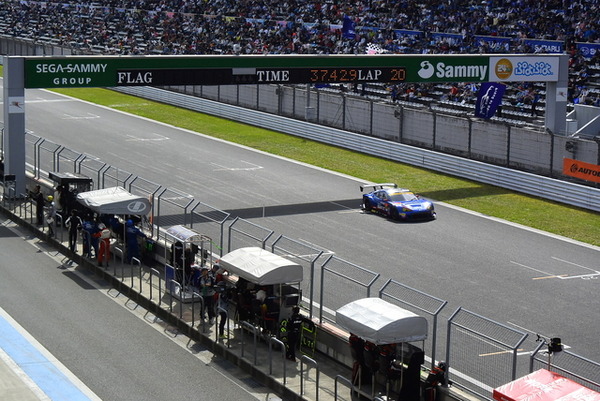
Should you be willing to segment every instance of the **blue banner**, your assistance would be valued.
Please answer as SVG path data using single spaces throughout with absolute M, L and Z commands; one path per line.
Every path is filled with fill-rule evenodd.
M 421 37 L 425 34 L 421 31 L 409 30 L 395 29 L 394 32 L 396 34 L 396 38 L 400 38 L 409 37 L 413 39 Z
M 462 34 L 446 33 L 442 33 L 434 32 L 436 33 L 431 33 L 431 38 L 439 42 L 443 40 L 452 45 L 458 45 L 462 43 L 464 38 Z
M 577 42 L 576 44 L 577 48 L 580 52 L 585 58 L 591 58 L 595 56 L 596 54 L 600 53 L 600 44 L 596 43 L 583 43 Z
M 503 51 L 505 52 L 509 52 L 512 39 L 510 38 L 504 37 L 488 36 L 476 35 L 475 40 L 482 44 L 487 44 L 492 51 L 499 52 Z
M 479 90 L 475 110 L 475 116 L 481 118 L 488 119 L 494 116 L 497 109 L 501 104 L 503 95 L 506 88 L 505 84 L 493 82 L 487 82 L 482 84 Z
M 538 39 L 524 39 L 523 42 L 532 48 L 534 53 L 564 53 L 564 43 L 561 41 L 537 40 Z
M 344 38 L 351 39 L 355 39 L 355 24 L 353 20 L 349 17 L 345 15 L 342 28 L 342 35 Z

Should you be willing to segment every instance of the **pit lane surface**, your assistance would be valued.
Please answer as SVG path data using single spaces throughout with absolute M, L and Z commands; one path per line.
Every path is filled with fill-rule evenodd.
M 45 358 L 36 356 L 33 348 L 23 344 L 27 339 L 17 340 L 17 335 L 7 335 L 2 327 L 0 339 L 0 351 L 23 367 L 16 370 L 34 392 L 30 399 L 26 391 L 15 392 L 14 387 L 5 387 L 7 377 L 0 379 L 0 400 L 115 400 L 132 401 L 163 400 L 234 400 L 253 401 L 266 399 L 267 390 L 243 375 L 234 378 L 235 366 L 227 361 L 212 358 L 212 354 L 203 347 L 190 342 L 188 338 L 165 325 L 121 294 L 95 278 L 89 271 L 79 268 L 42 241 L 29 236 L 9 221 L 0 218 L 0 320 L 15 320 L 28 337 L 43 345 Z M 76 384 L 70 387 L 69 379 Z
M 600 280 L 600 249 L 437 203 L 438 221 L 422 223 L 399 223 L 361 212 L 359 185 L 365 180 L 345 176 L 266 154 L 187 131 L 124 114 L 41 90 L 28 90 L 26 98 L 26 128 L 43 137 L 74 150 L 97 156 L 104 161 L 159 184 L 191 194 L 198 200 L 246 219 L 291 238 L 313 244 L 346 260 L 380 273 L 375 290 L 391 278 L 449 302 L 441 318 L 447 317 L 460 306 L 471 311 L 532 334 L 538 333 L 546 337 L 560 336 L 573 352 L 600 362 L 600 341 L 598 335 L 600 316 Z

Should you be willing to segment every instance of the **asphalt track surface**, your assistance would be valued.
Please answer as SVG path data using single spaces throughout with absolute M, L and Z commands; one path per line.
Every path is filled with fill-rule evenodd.
M 341 258 L 382 274 L 374 288 L 378 289 L 390 278 L 447 301 L 448 305 L 441 314 L 442 321 L 460 307 L 528 333 L 532 340 L 537 332 L 546 337 L 559 336 L 573 352 L 600 362 L 600 257 L 599 248 L 438 203 L 438 219 L 432 222 L 416 223 L 391 222 L 381 217 L 361 212 L 359 185 L 364 179 L 341 175 L 204 136 L 201 127 L 194 133 L 40 90 L 27 90 L 26 95 L 26 128 L 37 135 L 77 151 L 97 156 L 103 161 L 149 180 L 193 195 L 196 199 L 273 230 L 278 234 L 314 245 Z M 534 340 L 525 343 L 525 354 L 536 346 Z
M 233 364 L 216 358 L 203 347 L 194 343 L 133 303 L 90 273 L 56 252 L 43 241 L 28 235 L 4 219 L 0 219 L 0 273 L 0 353 L 0 363 L 23 367 L 14 371 L 28 386 L 17 391 L 8 391 L 15 388 L 6 384 L 8 377 L 0 377 L 0 399 L 9 401 L 40 400 L 68 401 L 105 400 L 139 401 L 176 399 L 187 400 L 241 400 L 248 401 L 265 400 L 269 391 L 238 370 Z M 2 369 L 5 375 L 11 371 Z

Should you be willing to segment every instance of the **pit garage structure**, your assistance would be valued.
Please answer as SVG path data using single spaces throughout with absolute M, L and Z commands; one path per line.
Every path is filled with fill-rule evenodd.
M 219 263 L 221 268 L 225 270 L 235 282 L 239 292 L 247 291 L 255 296 L 252 301 L 256 300 L 259 291 L 264 291 L 266 297 L 261 300 L 266 306 L 266 310 L 253 310 L 253 304 L 245 305 L 250 308 L 249 316 L 263 327 L 277 325 L 283 320 L 291 316 L 293 307 L 299 305 L 302 298 L 301 294 L 300 285 L 303 279 L 303 266 L 259 247 L 243 247 L 230 252 L 221 257 Z M 238 304 L 238 309 L 244 306 Z M 262 303 L 256 306 L 261 307 Z
M 151 203 L 147 198 L 133 194 L 121 187 L 112 187 L 90 191 L 82 192 L 77 195 L 77 201 L 85 207 L 99 214 L 108 214 L 124 216 L 129 215 L 145 215 L 149 213 L 151 209 Z
M 77 202 L 86 208 L 99 215 L 114 215 L 118 216 L 124 221 L 130 216 L 140 216 L 147 215 L 151 210 L 151 203 L 147 198 L 133 194 L 121 187 L 111 187 L 90 191 L 82 192 L 76 195 Z M 123 243 L 122 258 L 127 251 L 126 246 L 126 225 L 123 223 L 123 233 L 115 233 L 122 234 Z
M 545 128 L 558 134 L 566 132 L 568 76 L 568 54 L 418 55 L 380 54 L 376 55 L 302 55 L 170 56 L 33 56 L 29 57 L 15 56 L 3 57 L 4 75 L 3 107 L 5 130 L 2 147 L 4 155 L 4 173 L 15 180 L 15 196 L 25 192 L 25 88 L 99 87 L 186 85 L 284 84 L 329 84 L 378 82 L 392 84 L 407 82 L 546 82 L 546 105 Z
M 424 342 L 428 335 L 428 323 L 427 319 L 375 296 L 352 301 L 336 310 L 336 323 L 351 334 L 350 340 L 354 355 L 358 386 L 359 392 L 363 379 L 371 379 L 371 394 L 364 394 L 373 397 L 375 393 L 378 373 L 384 376 L 386 387 L 386 396 L 390 399 L 390 387 L 393 381 L 398 385 L 400 399 L 407 401 L 420 401 L 420 376 L 421 366 L 424 362 Z M 370 373 L 372 377 L 368 378 L 363 377 L 363 371 Z M 421 342 L 421 347 L 414 346 L 412 342 Z M 362 356 L 360 349 L 362 345 Z
M 212 251 L 212 239 L 205 235 L 194 230 L 181 225 L 176 225 L 159 231 L 159 242 L 161 237 L 164 237 L 165 263 L 165 267 L 164 271 L 166 291 L 170 293 L 176 299 L 184 303 L 200 301 L 200 296 L 194 289 L 192 285 L 193 280 L 199 277 L 202 268 L 209 268 L 213 266 Z M 196 254 L 200 254 L 200 265 L 197 264 L 196 258 Z

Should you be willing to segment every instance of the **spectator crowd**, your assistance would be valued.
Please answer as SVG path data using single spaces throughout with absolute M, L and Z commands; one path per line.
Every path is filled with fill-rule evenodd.
M 575 42 L 600 43 L 600 0 L 420 0 L 358 0 L 349 2 L 306 0 L 102 0 L 94 2 L 66 0 L 60 2 L 19 0 L 8 0 L 0 3 L 0 34 L 48 42 L 73 49 L 77 53 L 135 54 L 363 54 L 374 45 L 389 53 L 431 54 L 472 53 L 535 53 L 525 39 L 559 40 L 570 56 L 571 79 L 569 96 L 572 102 L 598 103 L 598 96 L 588 96 L 590 83 L 598 79 L 590 70 L 590 66 L 600 66 L 600 52 L 587 59 L 576 50 Z M 478 35 L 510 39 L 507 47 L 476 39 Z M 354 22 L 354 35 L 349 35 L 341 28 L 348 17 Z M 396 90 L 412 94 L 428 90 L 410 86 Z M 459 34 L 459 40 L 450 40 L 434 33 Z M 421 35 L 399 34 L 398 30 L 421 31 Z

